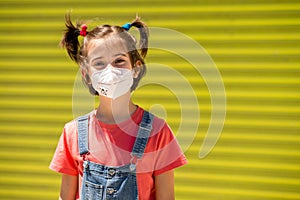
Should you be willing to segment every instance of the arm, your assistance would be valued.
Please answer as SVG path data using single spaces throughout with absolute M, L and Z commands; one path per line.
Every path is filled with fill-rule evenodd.
M 62 177 L 62 179 L 60 191 L 60 195 L 59 200 L 75 200 L 77 191 L 78 183 L 78 176 L 73 176 L 65 174 L 63 174 Z
M 171 170 L 157 176 L 155 176 L 155 180 L 156 198 L 158 200 L 173 200 L 175 199 L 174 192 L 174 172 L 175 171 Z

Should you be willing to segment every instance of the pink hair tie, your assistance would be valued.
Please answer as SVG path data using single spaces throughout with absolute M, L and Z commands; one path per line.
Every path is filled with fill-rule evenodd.
M 84 23 L 81 27 L 80 35 L 84 37 L 85 36 L 86 36 L 88 32 L 87 31 L 87 25 L 85 24 Z

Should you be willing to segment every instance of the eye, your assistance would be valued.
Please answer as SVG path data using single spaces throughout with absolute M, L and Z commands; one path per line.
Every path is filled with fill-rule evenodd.
M 93 64 L 95 66 L 103 66 L 104 64 L 104 62 L 98 61 Z
M 125 64 L 125 60 L 123 59 L 116 59 L 115 62 L 115 64 L 120 65 L 121 65 Z
M 97 60 L 99 61 L 94 61 L 92 64 L 93 67 L 99 70 L 104 68 L 106 63 L 103 61 Z

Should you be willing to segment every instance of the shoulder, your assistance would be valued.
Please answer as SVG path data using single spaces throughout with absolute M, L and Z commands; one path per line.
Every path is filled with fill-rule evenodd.
M 66 123 L 64 127 L 65 131 L 73 133 L 77 131 L 77 126 L 79 117 L 80 118 L 84 118 L 82 117 L 88 116 L 88 118 L 89 118 L 93 117 L 93 113 L 95 111 L 93 111 L 91 112 L 90 112 L 84 115 L 79 116 L 70 121 Z
M 78 123 L 78 119 L 83 116 L 78 116 L 80 117 L 75 118 L 72 120 L 66 123 L 65 123 L 63 131 L 63 136 L 64 134 L 65 139 L 71 142 L 75 142 L 75 139 L 77 139 L 78 131 L 77 132 Z
M 160 132 L 165 131 L 170 129 L 168 125 L 165 120 L 155 115 L 154 115 L 152 127 L 154 132 Z
M 165 119 L 163 119 L 148 111 L 152 116 L 153 114 L 152 129 L 150 137 L 155 137 L 159 139 L 159 138 L 166 137 L 173 137 L 173 133 L 170 127 L 167 123 Z M 145 113 L 145 110 L 144 111 Z
M 145 114 L 145 112 L 147 112 L 151 115 L 152 121 L 152 132 L 160 132 L 163 128 L 164 130 L 164 126 L 166 126 L 166 121 L 163 119 L 159 117 L 153 113 L 140 107 L 138 107 L 139 116 L 139 120 L 136 121 L 139 123 L 143 122 L 142 121 L 142 119 Z
M 75 134 L 75 133 L 77 129 L 77 119 L 78 118 L 74 119 L 71 121 L 67 122 L 64 126 L 64 133 L 68 135 L 72 135 Z

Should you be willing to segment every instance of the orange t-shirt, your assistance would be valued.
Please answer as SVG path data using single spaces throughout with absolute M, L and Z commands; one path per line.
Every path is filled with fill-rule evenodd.
M 170 128 L 165 121 L 157 117 L 154 117 L 152 130 L 142 159 L 137 161 L 137 182 L 139 199 L 144 200 L 155 199 L 155 192 L 154 177 L 170 170 L 181 166 L 188 163 L 175 137 Z M 96 117 L 96 111 L 91 112 L 89 118 L 89 154 L 87 160 L 107 166 L 120 166 L 129 164 L 131 158 L 130 154 L 134 144 L 138 130 L 144 111 L 142 108 L 138 107 L 134 114 L 129 119 L 117 124 L 106 124 L 100 121 Z M 79 176 L 79 182 L 77 194 L 77 199 L 79 199 L 83 172 L 83 159 L 79 154 L 78 143 L 77 121 L 73 120 L 65 125 L 64 130 L 61 136 L 54 156 L 50 165 L 50 169 L 62 173 L 70 175 Z

